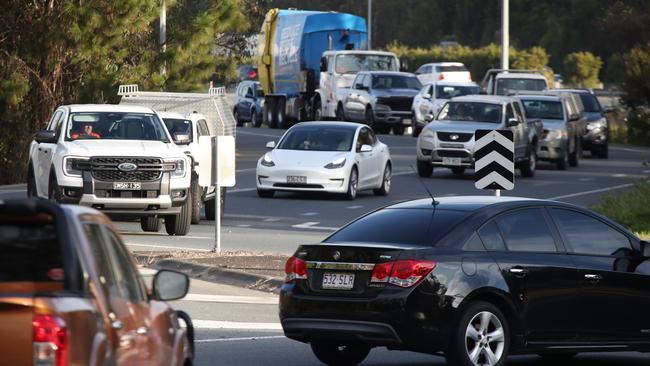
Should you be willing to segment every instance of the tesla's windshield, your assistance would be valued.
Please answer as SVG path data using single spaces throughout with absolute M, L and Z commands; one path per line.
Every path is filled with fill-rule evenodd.
M 448 102 L 441 110 L 438 116 L 437 120 L 465 121 L 493 123 L 500 123 L 501 119 L 501 105 L 497 104 L 474 102 Z
M 350 151 L 356 130 L 356 127 L 335 127 L 311 126 L 307 125 L 292 128 L 280 142 L 277 148 L 285 150 L 300 150 L 323 151 Z
M 67 127 L 66 136 L 67 140 L 88 139 L 109 139 L 132 140 L 152 140 L 156 141 L 169 142 L 164 126 L 155 114 L 139 113 L 111 112 L 77 112 L 71 114 Z

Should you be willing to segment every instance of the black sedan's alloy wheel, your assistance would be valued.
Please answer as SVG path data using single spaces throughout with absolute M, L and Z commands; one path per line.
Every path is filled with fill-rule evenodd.
M 335 343 L 325 342 L 312 342 L 311 345 L 312 351 L 319 360 L 329 366 L 353 366 L 358 364 L 366 358 L 370 350 L 370 347 L 363 345 L 339 345 Z

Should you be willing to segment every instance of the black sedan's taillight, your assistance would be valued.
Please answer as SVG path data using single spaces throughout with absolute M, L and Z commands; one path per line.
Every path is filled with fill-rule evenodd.
M 402 260 L 398 261 L 379 263 L 375 264 L 371 277 L 370 284 L 389 284 L 406 288 L 411 287 L 418 283 L 435 268 L 435 261 L 415 260 Z

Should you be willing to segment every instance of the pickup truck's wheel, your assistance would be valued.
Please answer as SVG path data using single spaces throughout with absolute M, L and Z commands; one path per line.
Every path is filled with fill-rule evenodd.
M 569 158 L 568 145 L 567 143 L 567 147 L 564 152 L 563 156 L 556 161 L 556 165 L 558 170 L 566 170 L 569 164 Z
M 462 176 L 464 173 L 466 169 L 467 168 L 460 166 L 462 167 L 454 167 L 450 168 L 453 174 L 457 176 Z
M 390 163 L 387 163 L 385 167 L 383 176 L 382 180 L 382 184 L 378 189 L 374 189 L 373 191 L 375 195 L 386 196 L 390 193 L 391 185 L 392 171 Z
M 392 130 L 393 130 L 394 135 L 403 135 L 405 130 L 405 126 L 403 124 L 399 124 L 394 126 L 393 126 Z
M 574 144 L 574 150 L 569 155 L 568 162 L 569 160 L 569 165 L 572 167 L 577 167 L 579 164 L 579 160 L 581 153 L 581 144 L 579 138 Z
M 358 187 L 358 172 L 356 167 L 353 167 L 348 181 L 348 189 L 346 193 L 344 194 L 344 198 L 348 200 L 353 200 L 356 198 Z
M 63 193 L 61 187 L 59 186 L 57 181 L 55 177 L 52 177 L 49 182 L 48 187 L 48 196 L 49 200 L 54 202 L 59 203 L 63 201 Z
M 411 117 L 412 123 L 412 128 L 411 133 L 412 137 L 418 137 L 421 132 L 422 129 L 417 126 L 416 118 L 416 114 L 413 110 Z
M 345 121 L 346 119 L 344 110 L 342 104 L 338 104 L 336 111 L 336 120 L 341 121 Z
M 36 184 L 35 180 L 32 165 L 31 167 L 31 163 L 28 167 L 27 186 L 27 197 L 36 197 L 38 196 L 37 191 Z
M 427 178 L 431 176 L 433 172 L 433 165 L 428 161 L 422 161 L 418 160 L 417 163 L 417 171 L 419 176 L 422 177 Z
M 356 344 L 342 345 L 332 342 L 325 342 L 320 341 L 316 342 L 311 342 L 311 348 L 315 356 L 322 362 L 329 366 L 353 366 L 362 362 L 367 356 L 370 350 L 370 347 L 362 344 Z
M 372 108 L 368 106 L 365 111 L 365 123 L 372 128 L 375 129 L 374 116 L 373 111 L 372 113 Z
M 168 235 L 173 236 L 185 236 L 189 231 L 191 225 L 192 205 L 192 201 L 191 192 L 188 192 L 188 196 L 185 201 L 181 208 L 181 212 L 174 216 L 169 216 L 165 217 L 165 228 Z
M 193 177 L 191 183 L 192 212 L 191 219 L 191 224 L 200 224 L 201 208 L 202 199 L 201 188 L 199 185 L 197 177 Z
M 528 159 L 521 163 L 520 172 L 523 177 L 532 177 L 535 175 L 537 158 L 536 151 L 536 146 L 532 145 L 530 149 Z
M 207 220 L 214 221 L 216 216 L 215 197 L 209 200 L 204 202 L 204 205 L 206 217 Z M 225 209 L 226 191 L 222 186 L 221 191 L 221 198 L 220 217 L 223 218 Z
M 162 220 L 156 216 L 146 216 L 140 218 L 141 228 L 144 232 L 159 232 L 161 228 L 162 224 Z

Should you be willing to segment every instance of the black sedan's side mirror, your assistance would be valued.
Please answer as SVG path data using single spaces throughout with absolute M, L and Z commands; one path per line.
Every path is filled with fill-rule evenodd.
M 54 131 L 46 130 L 40 130 L 36 132 L 34 136 L 34 140 L 39 143 L 57 143 L 57 137 L 55 132 Z
M 176 300 L 185 297 L 189 289 L 189 280 L 188 276 L 182 273 L 170 270 L 160 270 L 155 275 L 153 279 L 152 294 L 152 299 L 160 301 L 167 301 Z

